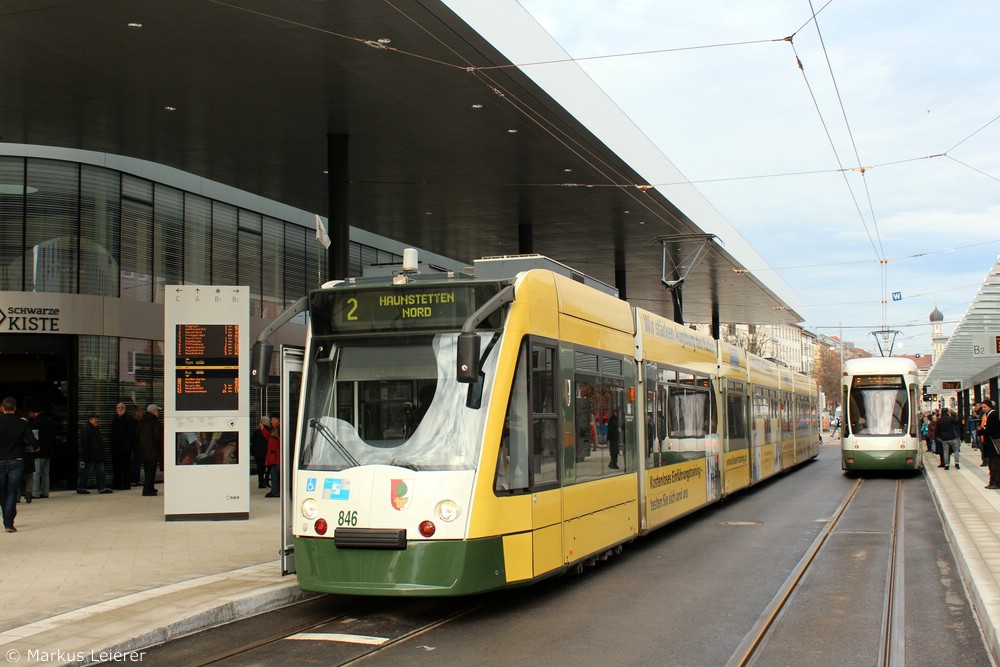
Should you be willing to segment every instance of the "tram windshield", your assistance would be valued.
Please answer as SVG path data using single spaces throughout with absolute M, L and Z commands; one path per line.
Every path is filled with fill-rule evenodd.
M 391 465 L 417 470 L 472 470 L 478 459 L 486 411 L 474 407 L 487 402 L 490 383 L 464 384 L 456 381 L 456 355 L 457 333 L 315 340 L 303 422 L 299 468 L 313 470 L 340 470 L 363 465 Z M 493 376 L 496 354 L 487 356 L 482 369 L 486 378 Z M 496 333 L 482 334 L 482 349 L 489 349 L 488 343 Z
M 885 375 L 855 376 L 852 380 L 849 398 L 848 415 L 851 433 L 855 435 L 898 436 L 907 432 L 909 421 L 909 405 L 906 387 L 902 376 Z

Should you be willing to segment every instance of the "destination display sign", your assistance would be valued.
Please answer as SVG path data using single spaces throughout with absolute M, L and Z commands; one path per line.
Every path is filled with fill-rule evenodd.
M 902 376 L 898 375 L 856 375 L 853 380 L 853 387 L 877 387 L 884 388 L 901 387 L 905 385 Z
M 179 411 L 190 410 L 237 410 L 239 406 L 239 324 L 176 324 L 175 409 Z
M 318 292 L 312 295 L 311 313 L 315 335 L 328 335 L 336 333 L 412 330 L 458 330 L 481 305 L 498 291 L 498 284 L 473 285 L 434 285 Z M 499 328 L 499 315 L 495 313 L 482 324 L 483 328 Z

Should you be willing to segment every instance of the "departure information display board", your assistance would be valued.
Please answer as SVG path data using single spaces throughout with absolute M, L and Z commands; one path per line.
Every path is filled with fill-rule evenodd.
M 239 324 L 176 324 L 175 410 L 237 410 L 239 406 Z
M 419 285 L 386 288 L 342 289 L 314 293 L 311 297 L 310 310 L 315 334 L 320 336 L 341 333 L 434 330 L 458 330 L 475 311 L 499 291 L 499 283 Z M 500 326 L 499 313 L 492 313 L 480 327 L 486 329 Z

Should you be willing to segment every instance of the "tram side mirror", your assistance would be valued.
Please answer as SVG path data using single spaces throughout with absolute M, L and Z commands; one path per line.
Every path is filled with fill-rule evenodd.
M 270 366 L 273 353 L 273 345 L 267 342 L 258 341 L 252 346 L 251 359 L 251 366 L 250 377 L 251 385 L 257 387 L 263 387 L 267 385 L 270 374 Z
M 457 348 L 457 381 L 463 383 L 474 383 L 479 380 L 480 370 L 479 366 L 480 354 L 480 337 L 474 332 L 463 332 L 458 335 Z

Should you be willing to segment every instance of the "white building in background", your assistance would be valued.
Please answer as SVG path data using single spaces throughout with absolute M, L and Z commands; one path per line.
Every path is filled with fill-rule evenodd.
M 814 360 L 813 356 L 816 343 L 816 335 L 796 325 L 768 325 L 722 324 L 720 330 L 720 337 L 725 341 L 753 352 L 765 358 L 770 359 L 795 371 L 810 375 L 814 372 Z M 691 327 L 711 336 L 711 327 L 706 324 L 696 324 Z

